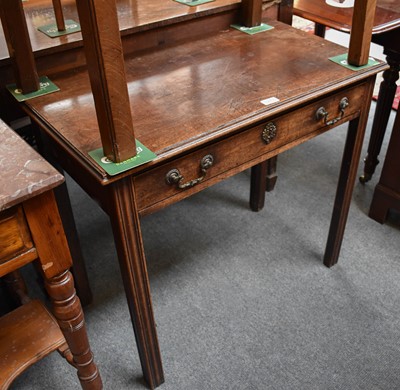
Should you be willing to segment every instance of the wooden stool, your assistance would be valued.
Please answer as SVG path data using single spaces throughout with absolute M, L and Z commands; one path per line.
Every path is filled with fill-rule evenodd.
M 370 208 L 369 215 L 370 217 L 380 223 L 384 223 L 388 215 L 389 209 L 394 209 L 400 212 L 400 160 L 399 156 L 400 140 L 400 111 L 398 111 L 396 117 L 394 125 L 389 143 L 387 152 L 381 174 L 379 182 L 376 186 Z
M 36 260 L 44 276 L 45 286 L 53 305 L 54 318 L 39 300 L 24 300 L 28 302 L 0 319 L 0 388 L 7 389 L 15 378 L 28 367 L 57 349 L 76 369 L 83 389 L 102 389 L 102 383 L 89 346 L 81 304 L 75 292 L 73 278 L 69 271 L 72 261 L 55 200 L 53 188 L 63 183 L 63 177 L 0 120 L 0 143 L 2 175 L 0 181 L 0 277 L 16 272 L 21 267 Z

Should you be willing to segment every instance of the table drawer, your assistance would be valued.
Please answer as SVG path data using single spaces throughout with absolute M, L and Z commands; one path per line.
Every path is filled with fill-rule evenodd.
M 27 251 L 33 247 L 33 245 L 25 218 L 21 207 L 16 207 L 0 213 L 0 264 L 4 263 L 10 259 Z
M 213 178 L 223 175 L 227 177 L 256 164 L 259 159 L 273 151 L 280 152 L 346 121 L 357 115 L 360 109 L 365 102 L 366 84 L 361 84 L 356 87 L 351 88 L 335 94 L 327 98 L 319 100 L 289 113 L 278 116 L 220 141 L 212 144 L 139 175 L 135 179 L 135 188 L 137 195 L 138 208 L 143 214 L 174 202 L 214 183 Z M 320 114 L 320 119 L 317 119 L 317 110 Z M 341 113 L 340 105 L 345 108 Z

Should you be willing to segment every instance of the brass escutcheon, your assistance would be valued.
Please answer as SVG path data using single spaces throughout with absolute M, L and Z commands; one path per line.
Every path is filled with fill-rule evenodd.
M 268 122 L 265 126 L 265 127 L 262 133 L 262 138 L 266 144 L 269 144 L 275 138 L 277 131 L 277 126 L 272 122 Z

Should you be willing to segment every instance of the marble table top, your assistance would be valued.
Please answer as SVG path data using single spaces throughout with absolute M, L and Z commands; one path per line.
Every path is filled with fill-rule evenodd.
M 1 172 L 0 177 L 0 211 L 9 208 L 30 198 L 36 196 L 57 186 L 64 181 L 64 177 L 0 119 L 0 168 Z

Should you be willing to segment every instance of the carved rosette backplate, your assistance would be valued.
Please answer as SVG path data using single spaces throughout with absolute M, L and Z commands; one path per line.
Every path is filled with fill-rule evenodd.
M 266 144 L 268 144 L 274 139 L 276 135 L 277 129 L 276 125 L 272 122 L 268 122 L 265 127 L 262 133 L 262 138 Z

